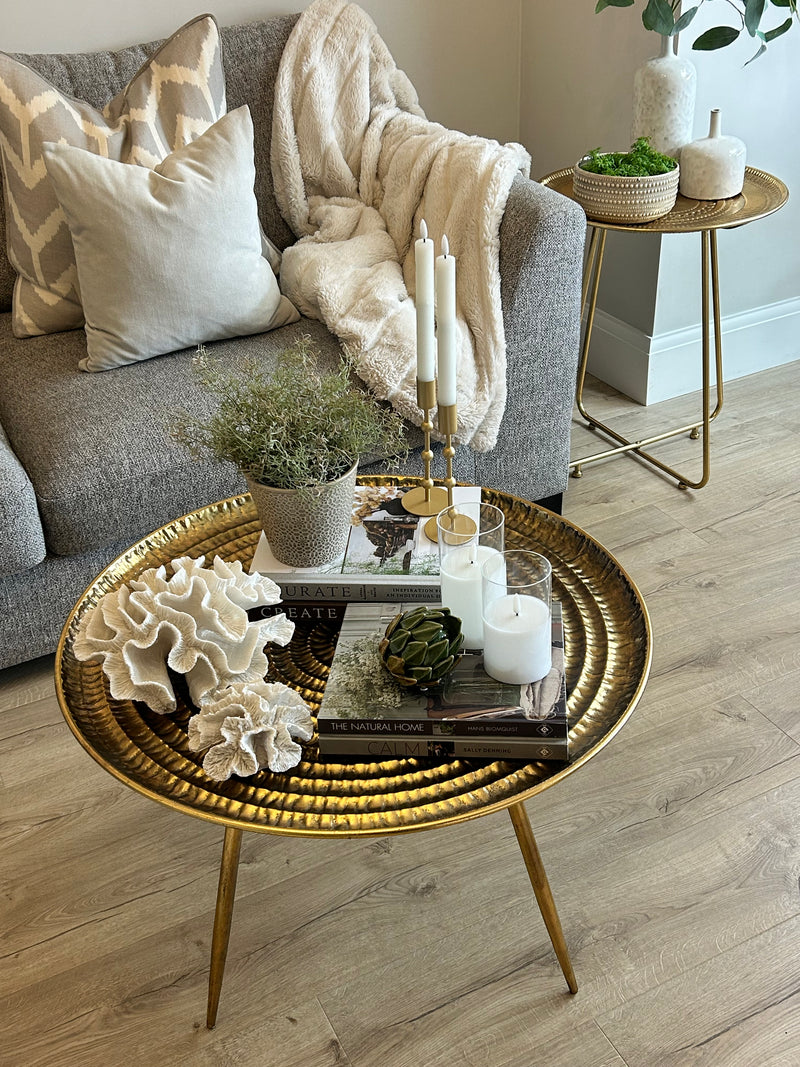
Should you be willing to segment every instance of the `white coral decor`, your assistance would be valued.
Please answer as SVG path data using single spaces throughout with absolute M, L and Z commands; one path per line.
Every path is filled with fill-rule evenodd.
M 247 776 L 266 766 L 277 772 L 284 772 L 299 763 L 302 749 L 293 739 L 310 740 L 313 733 L 313 721 L 308 707 L 298 694 L 283 684 L 260 681 L 233 685 L 215 694 L 188 723 L 189 748 L 193 751 L 208 749 L 203 761 L 203 769 L 213 780 L 224 781 L 232 774 Z
M 267 641 L 286 646 L 291 639 L 295 625 L 282 614 L 250 622 L 247 609 L 277 604 L 281 599 L 280 587 L 261 574 L 247 575 L 238 561 L 228 563 L 216 556 L 210 569 L 203 566 L 205 556 L 180 558 L 170 562 L 173 574 L 168 578 L 165 566 L 151 569 L 105 596 L 81 620 L 74 641 L 74 653 L 79 660 L 101 661 L 113 698 L 140 700 L 158 713 L 174 712 L 177 703 L 167 668 L 186 676 L 191 699 L 197 707 L 214 691 L 229 684 L 263 679 L 269 663 L 263 647 Z

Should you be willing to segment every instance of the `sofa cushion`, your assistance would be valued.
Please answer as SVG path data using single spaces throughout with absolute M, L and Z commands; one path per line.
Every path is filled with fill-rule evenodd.
M 250 106 L 255 128 L 256 193 L 262 227 L 281 250 L 295 239 L 280 214 L 274 199 L 269 158 L 274 81 L 285 43 L 298 15 L 285 15 L 224 28 L 220 31 L 228 106 L 233 109 L 246 103 Z M 25 64 L 44 78 L 61 93 L 76 97 L 99 110 L 119 92 L 164 42 L 158 41 L 132 46 L 117 51 L 65 54 L 12 54 L 10 58 Z M 6 257 L 4 241 L 0 249 L 0 313 L 10 309 L 16 274 Z M 0 236 L 6 232 L 4 196 L 0 195 Z
M 195 140 L 172 153 L 151 170 L 104 158 L 74 146 L 46 143 L 43 148 L 44 162 L 72 234 L 85 318 L 88 356 L 79 363 L 82 370 L 101 371 L 221 338 L 264 332 L 299 319 L 297 311 L 281 293 L 270 263 L 262 255 L 262 241 L 254 191 L 253 128 L 248 108 L 243 106 L 222 117 Z
M 45 555 L 44 537 L 38 512 L 35 494 L 31 481 L 14 452 L 6 435 L 0 426 L 0 576 L 10 575 L 24 570 L 41 562 Z
M 35 489 L 48 554 L 67 555 L 125 539 L 130 542 L 187 511 L 247 489 L 234 466 L 193 460 L 169 435 L 175 411 L 183 407 L 199 414 L 212 411 L 213 403 L 198 384 L 191 366 L 195 348 L 92 375 L 77 371 L 78 361 L 86 355 L 86 339 L 82 330 L 18 340 L 12 334 L 9 314 L 0 317 L 0 419 Z M 320 323 L 304 320 L 271 332 L 212 343 L 208 350 L 235 365 L 247 354 L 272 367 L 278 351 L 305 333 L 315 338 L 326 364 L 333 366 L 341 353 L 337 342 Z
M 8 255 L 19 276 L 15 284 L 13 308 L 15 334 L 22 337 L 80 327 L 83 319 L 72 241 L 42 159 L 43 142 L 67 143 L 116 160 L 150 168 L 163 159 L 169 152 L 189 142 L 226 112 L 224 77 L 218 30 L 212 15 L 194 19 L 175 34 L 144 64 L 125 88 L 99 111 L 88 101 L 67 96 L 31 68 L 9 56 L 0 53 L 0 154 L 3 163 Z

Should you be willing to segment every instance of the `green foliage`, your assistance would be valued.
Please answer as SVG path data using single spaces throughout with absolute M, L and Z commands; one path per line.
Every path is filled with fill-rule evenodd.
M 759 49 L 749 62 L 763 54 L 768 43 L 787 32 L 798 17 L 798 0 L 725 0 L 726 9 L 736 15 L 739 26 L 721 25 L 712 27 L 697 37 L 692 46 L 694 50 L 710 51 L 726 47 L 739 38 L 743 30 L 759 41 Z M 647 0 L 641 16 L 644 27 L 665 36 L 673 36 L 687 29 L 705 0 L 700 0 L 676 17 L 681 5 L 679 0 Z M 780 24 L 768 30 L 762 30 L 762 22 L 772 7 L 789 9 L 790 15 Z M 636 0 L 598 0 L 594 11 L 598 13 L 608 7 L 631 7 Z
M 645 176 L 666 173 L 674 169 L 677 164 L 675 159 L 659 152 L 650 147 L 648 138 L 642 137 L 636 140 L 628 152 L 603 152 L 598 148 L 593 149 L 580 162 L 580 167 L 584 170 L 600 174 L 622 176 Z
M 236 373 L 219 361 L 210 359 L 201 345 L 194 363 L 199 382 L 218 399 L 217 410 L 205 421 L 185 411 L 178 413 L 172 436 L 197 459 L 212 454 L 216 459 L 233 463 L 251 480 L 278 488 L 303 489 L 334 480 L 347 472 L 362 453 L 374 450 L 392 458 L 406 453 L 404 425 L 400 416 L 352 380 L 353 360 L 345 354 L 336 370 L 320 370 L 318 352 L 311 338 L 305 335 L 281 353 L 275 372 L 269 377 L 260 364 L 250 358 Z

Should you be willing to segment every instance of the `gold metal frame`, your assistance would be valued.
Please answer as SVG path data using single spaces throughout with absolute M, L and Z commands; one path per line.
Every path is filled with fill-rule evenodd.
M 78 661 L 72 652 L 77 626 L 104 594 L 148 569 L 184 555 L 250 563 L 261 529 L 249 494 L 221 501 L 176 520 L 138 542 L 109 565 L 84 592 L 66 622 L 56 654 L 56 690 L 64 718 L 81 745 L 108 772 L 135 791 L 174 809 L 225 826 L 210 967 L 207 1026 L 215 1026 L 231 925 L 241 833 L 245 830 L 308 837 L 380 836 L 443 827 L 508 808 L 543 918 L 570 990 L 577 988 L 556 909 L 525 809 L 525 802 L 578 770 L 609 742 L 631 715 L 643 692 L 651 662 L 651 626 L 641 594 L 618 562 L 594 539 L 559 515 L 507 494 L 484 488 L 482 498 L 504 510 L 506 547 L 539 550 L 553 566 L 553 595 L 561 602 L 567 636 L 566 660 L 571 756 L 569 763 L 412 759 L 365 763 L 326 763 L 319 760 L 315 737 L 305 748 L 303 761 L 284 775 L 265 770 L 248 778 L 214 782 L 204 774 L 198 755 L 189 750 L 186 725 L 193 709 L 181 701 L 174 715 L 157 715 L 139 703 L 111 698 L 101 665 Z M 271 650 L 269 678 L 290 684 L 315 708 L 319 706 L 336 636 L 322 624 L 298 632 L 288 648 Z M 420 479 L 375 477 L 361 479 L 362 485 L 419 484 Z
M 644 224 L 615 224 L 589 218 L 590 238 L 585 264 L 582 294 L 582 312 L 586 319 L 577 378 L 576 403 L 579 414 L 591 428 L 617 442 L 617 446 L 569 461 L 572 477 L 580 478 L 587 464 L 626 453 L 632 453 L 675 480 L 680 489 L 701 489 L 710 478 L 710 426 L 723 408 L 722 336 L 718 276 L 717 229 L 737 227 L 766 216 L 779 209 L 788 199 L 788 188 L 778 178 L 754 168 L 746 168 L 744 187 L 740 196 L 718 201 L 698 201 L 679 196 L 673 209 L 668 215 Z M 701 418 L 695 422 L 636 440 L 631 440 L 599 420 L 587 410 L 583 397 L 583 391 L 595 314 L 607 230 L 654 233 L 701 233 L 702 389 Z M 693 480 L 645 451 L 645 447 L 685 433 L 695 440 L 701 436 L 702 427 L 702 467 L 699 479 Z M 572 168 L 556 172 L 541 179 L 542 183 L 572 198 Z M 713 329 L 716 403 L 711 409 L 711 333 Z

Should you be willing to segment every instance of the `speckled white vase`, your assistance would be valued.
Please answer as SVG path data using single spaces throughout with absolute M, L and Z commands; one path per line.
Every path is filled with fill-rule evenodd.
M 710 114 L 710 124 L 708 137 L 697 140 L 685 146 L 681 156 L 680 191 L 683 196 L 693 199 L 704 200 L 726 199 L 740 194 L 743 188 L 746 162 L 746 147 L 739 138 L 721 135 L 721 118 L 719 109 L 713 109 Z
M 696 69 L 690 61 L 676 56 L 676 39 L 662 36 L 661 55 L 645 62 L 634 74 L 632 138 L 648 137 L 651 147 L 679 160 L 682 147 L 692 141 L 696 90 Z

